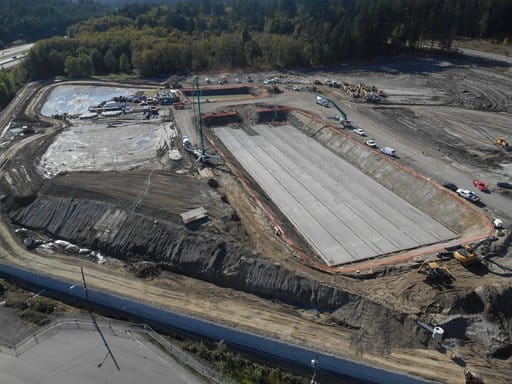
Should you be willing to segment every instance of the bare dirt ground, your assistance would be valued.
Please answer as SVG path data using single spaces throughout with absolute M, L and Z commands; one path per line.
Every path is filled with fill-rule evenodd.
M 456 49 L 462 50 L 467 49 L 481 53 L 489 53 L 505 57 L 509 59 L 512 54 L 512 44 L 503 44 L 503 42 L 492 43 L 492 42 L 485 40 L 465 39 L 459 38 L 454 41 L 453 46 Z
M 293 249 L 276 234 L 274 226 L 259 204 L 226 166 L 212 170 L 220 188 L 212 188 L 195 171 L 194 160 L 186 159 L 185 174 L 144 169 L 115 173 L 72 173 L 47 181 L 32 176 L 29 186 L 18 187 L 12 182 L 21 163 L 31 176 L 35 160 L 24 151 L 28 149 L 39 156 L 45 149 L 34 145 L 64 126 L 47 118 L 56 127 L 13 143 L 0 155 L 5 211 L 0 227 L 0 245 L 3 261 L 74 282 L 80 280 L 78 265 L 84 265 L 91 286 L 146 302 L 367 362 L 447 383 L 462 383 L 464 366 L 481 373 L 488 383 L 509 383 L 512 376 L 510 368 L 512 324 L 508 303 L 511 297 L 510 240 L 500 240 L 504 247 L 489 265 L 469 269 L 452 260 L 445 263 L 456 278 L 451 286 L 430 286 L 417 271 L 418 263 L 383 268 L 369 275 L 369 279 L 322 273 L 301 263 Z M 353 83 L 362 82 L 375 84 L 390 96 L 380 105 L 369 105 L 331 88 L 321 86 L 321 91 L 336 99 L 357 127 L 362 127 L 382 145 L 394 145 L 402 162 L 439 181 L 451 180 L 470 188 L 472 179 L 506 180 L 510 154 L 493 147 L 494 136 L 509 134 L 512 73 L 508 67 L 485 65 L 458 58 L 435 57 L 376 61 L 356 67 L 317 72 L 297 71 L 253 75 L 256 80 L 275 75 L 292 84 L 311 85 L 313 79 L 337 79 Z M 211 215 L 211 222 L 193 233 L 203 236 L 205 247 L 195 250 L 210 257 L 208 267 L 194 268 L 200 261 L 191 258 L 177 262 L 166 259 L 160 275 L 152 279 L 134 279 L 127 259 L 111 259 L 102 266 L 70 254 L 41 254 L 28 251 L 11 229 L 11 217 L 27 220 L 32 212 L 25 207 L 45 198 L 92 202 L 102 207 L 117 207 L 151 222 L 163 220 L 171 227 L 180 225 L 176 213 L 198 205 L 206 206 Z M 313 96 L 286 87 L 286 92 L 267 101 L 308 109 L 328 121 L 337 111 L 313 104 Z M 483 197 L 487 215 L 512 218 L 511 197 L 493 187 L 492 193 Z M 429 335 L 414 324 L 416 318 L 443 326 L 454 335 L 445 341 L 446 349 L 435 350 Z M 227 240 L 225 248 L 240 247 L 220 272 L 216 269 L 222 258 L 208 244 L 220 244 Z M 193 132 L 190 121 L 182 111 L 178 111 L 177 125 L 182 132 Z M 24 113 L 33 117 L 39 101 L 36 97 Z M 191 235 L 177 230 L 182 249 Z M 212 102 L 204 106 L 207 113 L 224 104 Z M 452 351 L 463 355 L 463 362 L 451 358 Z M 158 262 L 158 257 L 147 257 L 150 262 Z M 48 236 L 42 225 L 36 229 Z M 226 104 L 245 104 L 245 100 Z

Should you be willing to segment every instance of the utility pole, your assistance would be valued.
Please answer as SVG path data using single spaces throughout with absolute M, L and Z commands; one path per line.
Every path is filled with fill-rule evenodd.
M 87 289 L 83 267 L 81 267 L 81 271 L 83 282 L 86 300 L 86 301 L 90 316 L 107 350 L 107 352 L 106 356 L 107 356 L 110 355 L 117 370 L 120 371 L 120 368 L 111 350 L 109 345 L 106 340 L 102 332 L 93 315 L 89 299 L 88 289 Z M 97 366 L 101 367 L 106 359 L 106 357 L 102 360 L 104 361 Z
M 316 378 L 317 374 L 318 374 L 319 366 L 318 354 L 316 354 L 314 359 L 311 360 L 311 365 L 313 369 L 313 375 L 311 379 L 310 384 L 319 384 L 319 383 Z
M 272 97 L 274 108 L 275 119 L 274 119 L 276 122 L 278 117 L 277 112 L 277 106 L 275 102 L 275 97 L 276 85 L 276 81 L 274 80 L 273 79 L 271 88 L 272 90 Z
M 199 81 L 198 76 L 196 76 L 193 81 L 193 86 L 195 87 L 197 95 L 198 113 L 198 118 L 197 116 L 199 128 L 200 141 L 201 157 L 201 161 L 205 160 L 204 159 L 205 154 L 204 139 L 203 126 L 201 112 L 200 94 Z

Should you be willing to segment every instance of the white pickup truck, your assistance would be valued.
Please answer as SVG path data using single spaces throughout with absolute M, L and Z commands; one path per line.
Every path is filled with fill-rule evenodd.
M 317 104 L 321 105 L 325 107 L 329 107 L 330 101 L 320 96 L 316 96 L 315 99 Z

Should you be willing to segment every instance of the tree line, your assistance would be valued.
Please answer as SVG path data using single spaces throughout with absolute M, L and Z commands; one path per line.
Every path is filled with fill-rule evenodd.
M 174 7 L 164 5 L 130 4 L 103 16 L 89 19 L 70 26 L 67 38 L 55 37 L 36 44 L 27 61 L 28 72 L 35 78 L 45 78 L 57 75 L 76 77 L 134 71 L 144 77 L 166 75 L 179 71 L 204 70 L 231 67 L 271 68 L 329 64 L 344 60 L 382 54 L 391 47 L 396 51 L 405 46 L 410 47 L 433 42 L 444 48 L 449 48 L 455 36 L 503 39 L 512 35 L 512 25 L 507 19 L 512 13 L 512 2 L 508 0 L 196 0 L 180 3 Z
M 506 18 L 512 13 L 512 2 L 508 0 L 198 0 L 181 3 L 174 7 L 133 3 L 103 16 L 89 19 L 70 26 L 65 37 L 55 37 L 37 42 L 23 65 L 8 71 L 0 70 L 0 108 L 12 98 L 17 86 L 28 79 L 40 79 L 60 75 L 84 77 L 114 73 L 135 73 L 144 77 L 167 75 L 178 71 L 203 70 L 231 67 L 273 68 L 329 64 L 347 59 L 382 54 L 391 46 L 395 52 L 405 46 L 411 47 L 434 41 L 444 48 L 449 48 L 454 36 L 479 37 L 500 40 L 509 40 L 512 33 L 512 26 Z M 0 11 L 4 21 L 1 27 L 3 37 L 7 25 L 5 17 L 6 9 L 15 9 L 14 0 L 0 0 L 1 4 L 10 6 Z M 67 7 L 72 1 L 65 0 L 47 0 L 43 5 Z M 79 8 L 94 9 L 95 5 L 89 0 L 80 0 L 74 4 Z M 46 11 L 39 11 L 37 0 L 27 0 L 42 17 Z M 18 20 L 20 24 L 37 25 L 25 20 Z M 30 27 L 24 30 L 27 36 L 33 33 Z M 74 16 L 84 18 L 84 14 Z
M 27 41 L 32 41 L 55 35 L 65 35 L 67 28 L 71 25 L 88 18 L 102 15 L 110 11 L 107 7 L 91 0 L 0 0 L 0 49 L 12 42 L 20 40 Z

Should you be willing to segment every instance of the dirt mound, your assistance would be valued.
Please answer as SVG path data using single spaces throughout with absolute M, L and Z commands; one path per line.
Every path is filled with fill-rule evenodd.
M 197 233 L 175 223 L 160 220 L 155 224 L 155 218 L 142 216 L 105 203 L 52 196 L 41 196 L 25 207 L 13 210 L 10 214 L 12 220 L 22 226 L 70 241 L 81 246 L 97 250 L 106 255 L 133 262 L 133 272 L 145 278 L 157 274 L 164 269 L 242 291 L 248 292 L 286 304 L 333 314 L 327 321 L 334 324 L 344 324 L 358 330 L 354 340 L 359 348 L 386 351 L 395 346 L 410 346 L 418 344 L 413 337 L 402 336 L 404 323 L 409 331 L 415 332 L 407 313 L 401 313 L 362 297 L 298 274 L 234 242 L 226 242 L 225 237 L 207 233 Z
M 122 207 L 129 211 L 151 215 L 170 221 L 181 223 L 180 214 L 188 210 L 202 206 L 206 209 L 210 218 L 218 219 L 230 216 L 234 213 L 232 209 L 213 188 L 208 185 L 208 181 L 187 175 L 178 174 L 166 171 L 156 171 L 134 170 L 127 172 L 79 172 L 57 177 L 47 182 L 41 190 L 43 194 L 59 197 L 69 197 L 86 200 L 96 200 Z

